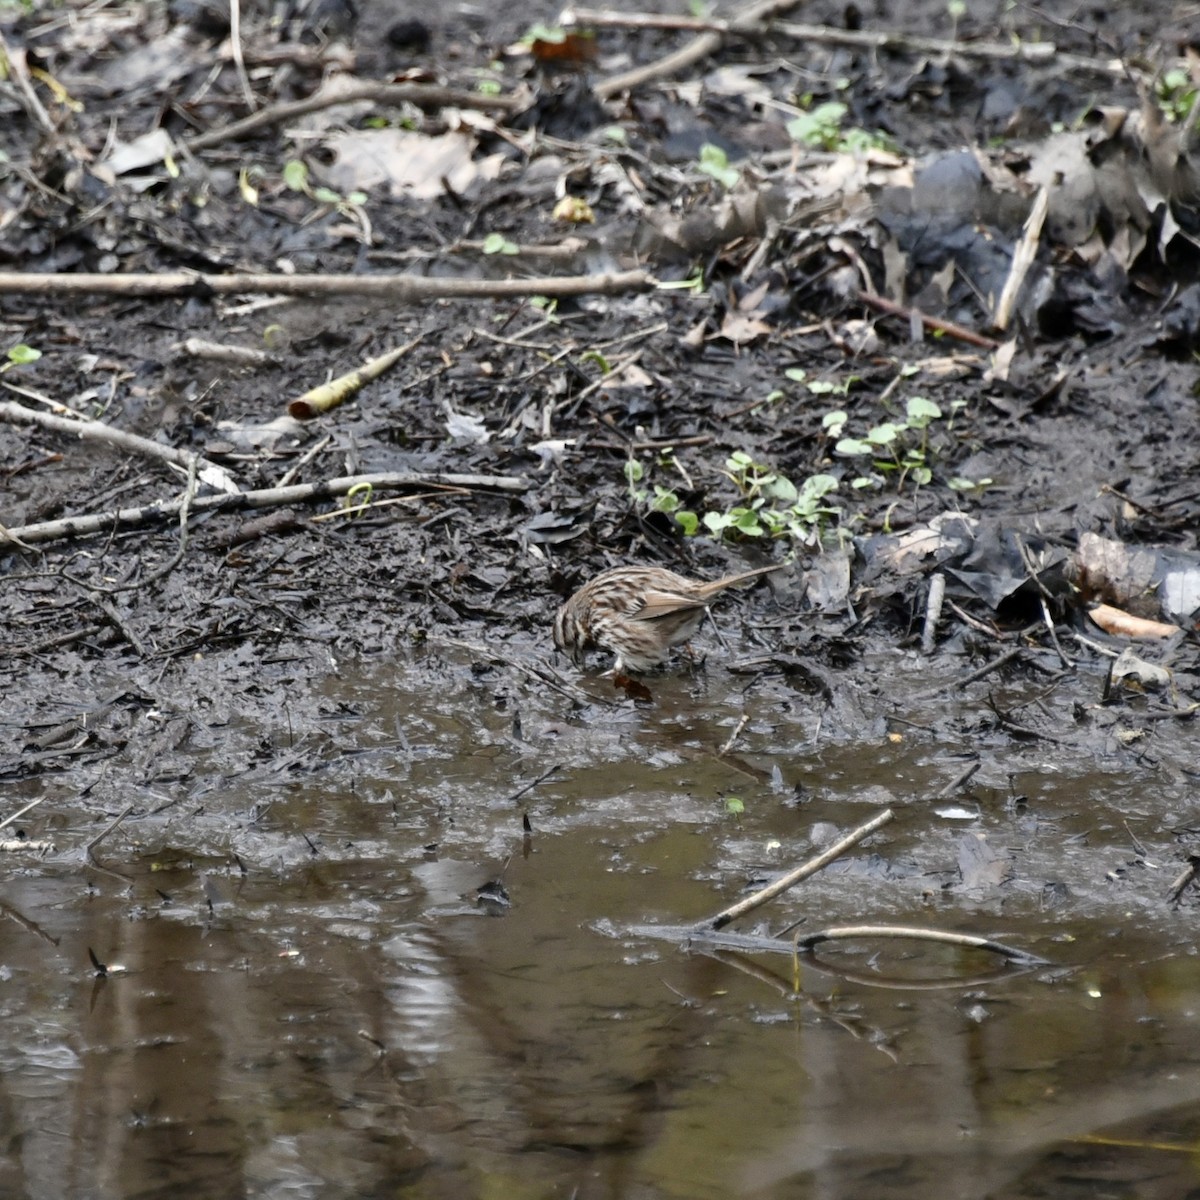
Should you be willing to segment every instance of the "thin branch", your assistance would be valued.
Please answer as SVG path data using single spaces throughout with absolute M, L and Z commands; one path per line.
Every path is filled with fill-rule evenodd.
M 859 301 L 885 314 L 901 318 L 911 322 L 915 319 L 925 328 L 954 338 L 965 343 L 989 350 L 999 349 L 1000 343 L 963 326 L 922 312 L 871 292 L 859 290 L 854 293 Z
M 270 106 L 240 120 L 184 140 L 186 149 L 196 152 L 233 140 L 238 140 L 253 132 L 286 123 L 299 117 L 337 105 L 367 101 L 386 106 L 414 105 L 423 109 L 450 107 L 507 113 L 518 112 L 530 102 L 521 96 L 486 96 L 478 92 L 412 83 L 388 84 L 375 82 L 361 84 L 336 91 L 326 90 L 304 99 Z
M 315 297 L 347 296 L 386 299 L 396 303 L 422 303 L 439 299 L 512 298 L 543 295 L 556 298 L 647 291 L 658 285 L 654 277 L 644 269 L 582 276 L 548 276 L 498 280 L 437 278 L 405 274 L 361 275 L 204 274 L 187 272 L 113 274 L 0 272 L 0 295 L 17 294 L 68 296 L 98 295 L 174 297 L 255 293 Z
M 600 100 L 605 100 L 658 79 L 673 77 L 718 51 L 733 30 L 707 31 L 702 33 L 685 47 L 657 61 L 598 82 L 593 90 Z M 800 0 L 762 0 L 751 5 L 733 22 L 745 31 L 761 27 L 763 22 L 796 7 Z
M 193 511 L 269 508 L 342 496 L 356 488 L 389 489 L 443 485 L 479 490 L 518 493 L 528 490 L 530 482 L 522 477 L 426 473 L 385 473 L 381 474 L 341 477 L 329 480 L 247 492 L 229 493 L 198 497 L 190 504 Z M 155 502 L 138 507 L 68 517 L 9 530 L 8 534 L 29 543 L 35 543 L 89 535 L 178 517 L 183 506 L 183 500 Z
M 757 892 L 713 916 L 697 923 L 697 928 L 720 929 L 734 920 L 752 911 L 816 872 L 893 819 L 894 814 L 891 809 L 887 809 L 851 832 L 813 858 Z
M 920 37 L 898 31 L 876 30 L 848 30 L 827 26 L 774 21 L 755 24 L 744 18 L 724 20 L 685 17 L 673 14 L 627 13 L 577 8 L 565 10 L 560 19 L 562 24 L 598 28 L 658 29 L 666 31 L 706 32 L 731 36 L 752 36 L 767 33 L 796 40 L 863 50 L 888 50 L 923 55 L 954 55 L 958 57 L 1039 64 L 1053 62 L 1060 67 L 1125 78 L 1126 69 L 1119 59 L 1101 59 L 1061 53 L 1053 42 L 976 42 Z
M 118 429 L 99 421 L 77 419 L 31 409 L 14 401 L 0 401 L 0 420 L 16 424 L 30 424 L 89 441 L 99 442 L 132 453 L 181 467 L 191 472 L 198 472 L 203 482 L 226 492 L 236 491 L 237 487 L 223 467 L 194 454 Z M 8 538 L 20 531 L 8 531 Z
M 46 796 L 42 796 L 29 802 L 14 813 L 0 821 L 0 829 L 3 829 L 17 820 L 25 814 L 45 801 Z
M 872 938 L 921 940 L 984 950 L 1001 955 L 1011 961 L 1024 965 L 1041 965 L 1050 961 L 1027 952 L 990 939 L 951 931 L 887 925 L 864 925 L 858 926 L 833 927 L 794 939 L 796 950 L 810 952 L 814 947 L 827 941 Z
M 515 803 L 516 801 L 562 769 L 562 764 L 556 764 L 531 781 L 520 788 L 506 799 L 505 803 Z
M 0 52 L 8 66 L 8 76 L 16 83 L 27 115 L 43 134 L 50 135 L 55 134 L 55 124 L 37 96 L 30 79 L 24 46 L 13 50 L 0 30 Z

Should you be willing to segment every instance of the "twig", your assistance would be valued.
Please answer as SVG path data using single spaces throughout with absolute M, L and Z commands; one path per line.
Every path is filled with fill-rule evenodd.
M 0 829 L 3 829 L 17 820 L 25 814 L 42 803 L 46 797 L 44 796 L 30 802 L 8 817 L 0 821 Z
M 724 757 L 732 748 L 742 731 L 748 723 L 750 718 L 748 714 L 742 714 L 734 729 L 731 733 L 728 738 L 718 751 L 716 757 L 719 759 Z
M 255 348 L 217 343 L 199 338 L 189 338 L 178 345 L 178 349 L 189 356 L 228 365 L 259 368 L 278 366 L 282 360 L 274 352 Z
M 1052 597 L 1041 577 L 1041 569 L 1034 563 L 1032 555 L 1023 537 L 1018 533 L 1014 533 L 1013 537 L 1023 564 L 1031 581 L 1040 593 L 1042 616 L 1055 650 L 1064 668 L 1071 669 L 1076 665 L 1068 658 L 1059 643 L 1048 605 Z
M 919 694 L 913 699 L 922 700 L 931 698 L 949 690 L 958 690 L 1005 666 L 1010 662 L 1020 657 L 1025 651 L 1025 647 L 1019 646 L 1010 649 L 971 673 L 937 686 Z
M 505 803 L 514 803 L 523 796 L 562 769 L 562 764 L 556 764 L 530 782 L 519 789 L 506 799 Z
M 337 105 L 367 101 L 381 105 L 396 106 L 412 104 L 423 109 L 450 107 L 507 113 L 519 111 L 529 102 L 520 96 L 487 96 L 477 92 L 418 84 L 364 83 L 337 91 L 326 90 L 302 100 L 272 105 L 233 123 L 184 140 L 187 149 L 196 152 L 233 140 L 237 140 L 255 131 L 285 123 L 304 115 Z
M 1168 893 L 1168 898 L 1171 903 L 1178 903 L 1183 892 L 1194 880 L 1200 867 L 1200 856 L 1191 856 L 1189 863 L 1184 869 L 1174 880 L 1170 886 Z
M 944 798 L 956 791 L 968 781 L 981 767 L 981 762 L 977 760 L 970 764 L 954 778 L 944 785 L 936 794 L 937 798 Z
M 1026 965 L 1048 964 L 1048 960 L 991 939 L 950 931 L 891 925 L 862 925 L 830 928 L 794 939 L 796 950 L 810 952 L 816 946 L 826 941 L 869 938 L 906 939 L 921 940 L 985 950 L 999 954 L 1011 961 Z
M 793 955 L 811 952 L 812 947 L 825 941 L 872 937 L 891 938 L 909 938 L 952 944 L 997 953 L 1015 965 L 1028 968 L 1049 965 L 1049 960 L 993 940 L 960 933 L 901 926 L 873 925 L 834 927 L 796 938 L 773 937 L 685 926 L 641 925 L 612 931 L 615 936 L 655 938 L 681 943 L 683 949 L 690 951 L 698 948 L 706 952 L 728 950 L 755 953 L 776 953 Z M 919 984 L 888 982 L 882 985 L 924 989 L 945 987 L 945 982 L 924 980 Z M 857 977 L 859 982 L 881 984 L 880 976 L 873 975 L 869 978 Z M 830 965 L 816 962 L 821 971 L 831 971 Z M 857 978 L 841 970 L 839 974 L 849 978 Z
M 685 47 L 656 61 L 601 81 L 593 89 L 599 100 L 609 99 L 625 91 L 631 91 L 651 81 L 676 75 L 718 51 L 732 30 L 703 32 Z M 738 32 L 745 32 L 759 26 L 766 20 L 796 7 L 800 0 L 761 0 L 756 4 L 752 4 L 734 20 L 741 27 Z
M 598 294 L 610 295 L 652 290 L 658 282 L 644 269 L 582 276 L 548 276 L 498 280 L 438 278 L 404 274 L 360 275 L 205 274 L 186 272 L 151 274 L 25 273 L 0 271 L 0 294 L 154 296 L 159 297 L 254 293 L 317 297 L 346 296 L 386 299 L 395 303 L 421 303 L 437 299 L 512 298 L 540 295 L 560 298 Z
M 183 560 L 188 541 L 188 520 L 191 506 L 195 498 L 197 482 L 194 462 L 188 474 L 187 485 L 178 506 L 179 522 L 179 543 L 175 553 L 169 560 L 151 573 L 127 584 L 101 587 L 63 571 L 62 576 L 68 581 L 89 589 L 94 600 L 141 657 L 145 657 L 145 652 L 139 640 L 125 624 L 113 606 L 101 600 L 100 596 L 110 596 L 123 592 L 145 588 L 169 574 Z
M 1050 193 L 1048 185 L 1043 185 L 1038 192 L 1030 213 L 1024 225 L 1023 233 L 1014 250 L 1010 271 L 994 311 L 993 324 L 999 330 L 1007 330 L 1018 298 L 1029 270 L 1035 259 L 1041 234 L 1048 211 Z
M 931 655 L 935 646 L 937 628 L 945 596 L 946 580 L 944 573 L 938 572 L 931 577 L 921 641 L 921 653 L 925 656 Z
M 191 503 L 191 510 L 197 511 L 268 508 L 341 496 L 357 488 L 392 489 L 446 485 L 471 489 L 518 493 L 528 490 L 529 481 L 521 477 L 478 475 L 402 473 L 379 474 L 341 477 L 329 480 L 247 492 L 229 493 L 198 497 Z M 160 501 L 138 507 L 69 517 L 17 528 L 9 532 L 28 542 L 33 543 L 87 535 L 179 516 L 184 501 Z
M 98 591 L 94 591 L 89 595 L 93 602 L 101 611 L 110 623 L 132 647 L 139 658 L 146 658 L 146 651 L 141 641 L 123 619 L 113 604 Z M 87 587 L 87 582 L 68 575 L 63 574 L 71 582 Z M 126 588 L 143 586 L 140 582 L 132 585 L 126 585 Z
M 333 440 L 332 435 L 327 435 L 320 439 L 311 447 L 281 476 L 276 485 L 280 487 L 290 485 L 303 469 L 318 456 Z
M 697 928 L 720 929 L 734 920 L 752 911 L 816 872 L 893 819 L 894 814 L 891 809 L 887 809 L 848 834 L 816 856 L 757 892 L 713 916 L 697 923 Z
M 99 421 L 77 419 L 31 409 L 14 401 L 0 401 L 0 419 L 16 424 L 30 424 L 90 441 L 100 442 L 122 450 L 198 472 L 202 482 L 226 492 L 236 492 L 238 488 L 224 468 L 197 455 L 118 429 Z
M 129 804 L 124 809 L 103 831 L 85 845 L 84 850 L 84 858 L 91 861 L 94 848 L 120 826 L 123 822 L 134 810 L 134 804 Z
M 897 31 L 849 30 L 827 26 L 773 21 L 765 28 L 752 26 L 739 17 L 729 21 L 645 13 L 629 14 L 587 9 L 567 9 L 560 17 L 561 24 L 606 28 L 654 29 L 748 35 L 767 32 L 801 41 L 868 50 L 892 50 L 924 55 L 955 55 L 959 57 L 1040 64 L 1053 61 L 1060 67 L 1126 77 L 1124 65 L 1116 58 L 1106 60 L 1062 53 L 1053 42 L 1010 43 L 976 42 L 919 37 Z
M 13 50 L 0 30 L 0 51 L 8 66 L 8 74 L 15 82 L 20 93 L 26 113 L 43 134 L 52 135 L 55 131 L 55 125 L 37 96 L 29 77 L 25 47 Z
M 502 663 L 517 671 L 543 683 L 573 702 L 581 705 L 597 701 L 612 706 L 618 702 L 604 698 L 595 698 L 564 682 L 548 667 L 542 664 L 532 665 L 520 661 L 492 647 L 464 640 L 435 636 L 427 639 L 430 644 L 459 648 Z
M 235 69 L 246 105 L 252 112 L 258 107 L 256 98 L 251 87 L 244 60 L 241 42 L 241 17 L 240 0 L 229 0 L 229 11 L 231 54 Z
M 886 314 L 904 319 L 911 322 L 915 319 L 928 329 L 939 332 L 971 345 L 990 350 L 999 349 L 1000 343 L 956 323 L 937 318 L 913 308 L 895 302 L 871 292 L 858 290 L 854 293 L 859 301 Z

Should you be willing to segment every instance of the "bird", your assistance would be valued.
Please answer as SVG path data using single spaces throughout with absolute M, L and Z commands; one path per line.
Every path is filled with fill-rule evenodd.
M 559 609 L 554 620 L 554 643 L 560 649 L 568 652 L 578 666 L 589 647 L 608 649 L 616 655 L 613 673 L 644 672 L 665 662 L 674 647 L 688 641 L 701 626 L 709 602 L 726 588 L 782 568 L 777 564 L 726 576 L 711 582 L 699 582 L 658 566 L 633 565 L 610 568 L 583 585 Z

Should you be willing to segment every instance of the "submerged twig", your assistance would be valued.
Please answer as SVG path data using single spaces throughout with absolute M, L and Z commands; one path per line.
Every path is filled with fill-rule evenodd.
M 105 829 L 84 846 L 84 856 L 86 860 L 92 860 L 92 853 L 96 846 L 117 829 L 134 810 L 134 805 L 129 803 Z
M 987 938 L 945 930 L 886 925 L 863 925 L 857 926 L 833 927 L 793 939 L 796 950 L 810 952 L 818 945 L 827 941 L 872 938 L 920 940 L 983 950 L 999 954 L 1011 961 L 1027 965 L 1047 964 L 1049 960 Z
M 752 895 L 725 909 L 714 916 L 697 923 L 697 928 L 709 928 L 719 930 L 732 921 L 752 911 L 816 872 L 893 819 L 894 812 L 888 809 L 858 827 L 813 858 Z
M 506 799 L 505 803 L 514 803 L 523 796 L 535 788 L 562 769 L 562 764 L 555 764 L 536 778 L 520 788 Z

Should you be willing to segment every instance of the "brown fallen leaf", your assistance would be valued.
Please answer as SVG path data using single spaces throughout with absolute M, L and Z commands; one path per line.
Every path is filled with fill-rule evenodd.
M 1107 604 L 1098 604 L 1089 610 L 1088 614 L 1091 620 L 1102 629 L 1110 634 L 1138 639 L 1161 639 L 1170 637 L 1181 632 L 1180 626 L 1138 617 Z

